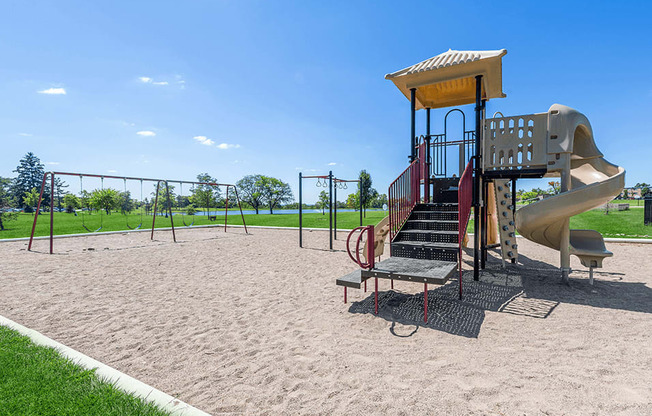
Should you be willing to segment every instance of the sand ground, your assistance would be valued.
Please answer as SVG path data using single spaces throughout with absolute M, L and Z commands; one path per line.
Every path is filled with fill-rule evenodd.
M 429 287 L 429 322 L 422 323 L 423 285 L 398 281 L 391 292 L 388 281 L 380 280 L 381 308 L 379 316 L 372 315 L 373 292 L 349 290 L 349 304 L 343 304 L 342 289 L 334 284 L 336 278 L 356 268 L 337 241 L 334 252 L 327 251 L 327 233 L 318 231 L 305 233 L 305 250 L 297 247 L 297 231 L 252 229 L 247 236 L 241 230 L 189 229 L 178 231 L 179 243 L 172 243 L 170 233 L 158 232 L 153 243 L 146 232 L 55 240 L 56 255 L 46 255 L 47 241 L 35 242 L 36 252 L 27 252 L 25 242 L 0 243 L 0 314 L 44 334 L 212 414 L 399 414 L 612 415 L 617 414 L 652 415 L 652 245 L 607 244 L 616 256 L 606 260 L 591 288 L 586 271 L 575 258 L 570 286 L 560 284 L 557 271 L 558 253 L 520 238 L 521 264 L 502 270 L 494 252 L 479 283 L 474 283 L 466 271 L 464 301 L 455 300 L 456 280 L 442 287 Z

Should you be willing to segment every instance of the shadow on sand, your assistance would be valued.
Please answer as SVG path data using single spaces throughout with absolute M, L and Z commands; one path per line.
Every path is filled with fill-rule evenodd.
M 652 313 L 652 289 L 639 282 L 622 282 L 622 273 L 594 272 L 596 279 L 593 287 L 588 283 L 588 272 L 581 270 L 573 271 L 569 285 L 562 284 L 557 267 L 519 255 L 519 265 L 507 264 L 504 269 L 495 252 L 488 260 L 486 269 L 482 271 L 480 281 L 473 281 L 472 271 L 468 270 L 463 273 L 464 296 L 462 300 L 458 299 L 458 280 L 454 279 L 446 285 L 437 287 L 428 291 L 428 322 L 423 322 L 423 293 L 407 294 L 392 290 L 379 292 L 379 307 L 378 316 L 392 323 L 392 334 L 396 323 L 433 329 L 464 337 L 477 338 L 487 311 L 514 314 L 537 319 L 546 319 L 560 303 L 564 303 L 637 312 Z M 374 296 L 372 291 L 366 299 L 351 303 L 349 313 L 374 313 Z

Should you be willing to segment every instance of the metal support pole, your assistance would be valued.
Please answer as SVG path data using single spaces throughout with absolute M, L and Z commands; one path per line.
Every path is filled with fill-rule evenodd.
M 248 232 L 246 224 L 242 210 L 240 201 L 239 196 L 237 190 L 237 188 L 234 184 L 234 190 L 238 204 L 239 210 L 240 210 L 241 216 L 243 222 L 244 230 L 245 228 L 245 233 L 248 234 Z M 227 188 L 228 190 L 228 185 Z
M 431 166 L 431 154 L 430 156 L 431 148 L 431 109 L 427 107 L 426 112 L 426 135 L 425 139 L 426 143 L 426 159 L 425 163 L 426 169 L 424 181 L 424 202 L 427 203 L 431 202 L 430 199 L 430 188 Z
M 149 238 L 153 241 L 156 216 L 158 199 L 159 195 L 160 181 L 158 181 L 157 184 L 156 192 L 156 196 L 153 214 L 153 221 L 152 223 L 151 238 Z
M 225 215 L 224 232 L 228 231 L 227 230 L 227 226 L 228 210 L 228 198 L 229 188 L 228 185 L 226 189 L 225 206 Z
M 416 134 L 416 88 L 410 89 L 411 119 L 411 131 L 410 144 L 411 148 L 410 157 L 410 163 L 414 162 L 415 158 L 416 148 L 415 142 Z
M 374 296 L 375 306 L 375 313 L 377 316 L 378 312 L 378 279 L 376 276 L 375 281 L 375 292 Z
M 166 182 L 166 196 L 168 207 L 168 212 L 170 217 L 171 227 L 173 236 L 173 240 L 176 244 L 176 238 L 174 225 L 173 221 L 172 210 L 170 195 L 169 190 L 169 185 L 167 181 Z
M 511 182 L 512 182 L 511 196 L 512 196 L 512 217 L 513 219 L 516 211 L 516 183 L 517 179 L 516 178 L 512 178 Z M 516 258 L 511 258 L 511 263 L 515 264 L 516 262 Z
M 480 148 L 481 144 L 480 140 L 481 128 L 482 94 L 482 75 L 475 76 L 476 82 L 475 130 L 475 144 L 474 167 L 473 205 L 474 209 L 474 272 L 473 274 L 475 282 L 479 280 L 480 260 L 480 217 L 480 181 L 481 177 L 480 154 Z
M 299 176 L 299 247 L 302 248 L 302 174 L 300 171 Z
M 570 237 L 569 218 L 561 221 L 560 252 L 561 274 L 563 283 L 568 284 L 569 282 L 569 275 L 571 271 L 570 264 Z M 567 158 L 564 168 L 562 169 L 560 181 L 561 192 L 568 192 L 571 188 L 570 160 Z
M 427 323 L 428 317 L 428 287 L 427 283 L 424 283 L 424 323 Z
M 333 202 L 333 176 L 332 171 L 329 171 L 329 177 L 328 175 L 329 181 L 329 247 L 332 252 L 333 249 L 333 206 L 332 208 Z
M 487 207 L 485 203 L 483 203 L 480 212 L 481 210 L 481 269 L 485 269 L 486 265 L 487 253 Z M 488 184 L 486 181 L 482 181 L 482 202 L 487 201 L 488 188 Z
M 344 302 L 346 305 L 347 301 L 347 288 L 348 287 L 344 286 Z
M 55 176 L 52 172 L 51 175 L 51 183 L 50 206 L 50 249 L 49 253 L 53 255 L 53 234 L 54 212 L 54 194 Z
M 28 246 L 28 251 L 31 251 L 31 249 L 35 232 L 35 229 L 40 211 L 40 209 L 45 188 L 48 173 L 44 173 L 38 202 L 36 211 L 31 232 L 30 236 L 30 240 Z
M 333 231 L 334 235 L 334 239 L 337 240 L 337 189 L 338 185 L 337 184 L 337 180 L 335 180 L 334 187 L 334 213 L 333 217 L 334 223 L 334 229 Z
M 363 222 L 363 215 L 362 208 L 363 210 L 362 197 L 362 178 L 360 177 L 358 181 L 359 189 L 359 225 L 362 226 Z

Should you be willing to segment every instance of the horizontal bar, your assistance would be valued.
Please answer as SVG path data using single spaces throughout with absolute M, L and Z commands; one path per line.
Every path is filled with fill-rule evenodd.
M 148 181 L 153 182 L 164 182 L 181 183 L 201 185 L 218 186 L 229 186 L 236 187 L 232 184 L 227 184 L 208 182 L 187 181 L 183 180 L 160 179 L 137 177 L 122 176 L 108 175 L 103 175 L 93 174 L 79 173 L 63 172 L 51 171 L 50 174 L 58 175 L 84 177 L 106 178 L 111 179 L 136 180 Z

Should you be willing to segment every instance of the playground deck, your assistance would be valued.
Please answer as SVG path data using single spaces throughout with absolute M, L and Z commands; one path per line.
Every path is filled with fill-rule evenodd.
M 650 359 L 652 316 L 652 262 L 649 245 L 606 243 L 614 254 L 595 275 L 596 285 L 591 288 L 585 270 L 574 257 L 570 286 L 559 284 L 558 252 L 519 238 L 519 265 L 502 270 L 498 254 L 491 249 L 488 267 L 478 283 L 471 279 L 469 250 L 464 253 L 464 300 L 458 301 L 455 276 L 445 285 L 429 287 L 429 322 L 423 323 L 423 285 L 406 282 L 379 280 L 379 315 L 373 315 L 373 291 L 349 290 L 349 305 L 342 304 L 342 288 L 334 286 L 335 279 L 355 269 L 340 239 L 329 252 L 327 231 L 305 232 L 304 249 L 296 247 L 297 231 L 251 229 L 249 237 L 235 227 L 226 232 L 216 229 L 179 229 L 175 245 L 168 233 L 157 233 L 152 243 L 146 233 L 60 239 L 55 255 L 48 255 L 48 241 L 35 241 L 34 252 L 27 252 L 25 242 L 0 243 L 0 314 L 1 314 L 212 414 L 392 414 L 401 415 L 460 414 L 648 414 L 652 404 L 652 363 Z

